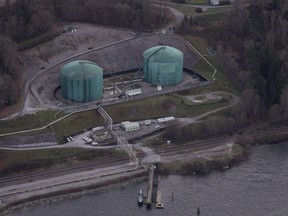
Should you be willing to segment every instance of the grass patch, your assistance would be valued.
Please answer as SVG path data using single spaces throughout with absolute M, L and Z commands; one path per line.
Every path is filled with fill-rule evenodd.
M 205 3 L 203 4 L 201 3 L 188 3 L 196 6 L 188 6 L 184 4 L 182 5 L 173 5 L 172 7 L 176 9 L 185 14 L 189 14 L 196 18 L 197 17 L 203 17 L 200 19 L 214 22 L 217 21 L 231 11 L 233 9 L 232 5 L 231 7 L 220 7 L 210 8 L 205 11 L 204 11 L 201 13 L 197 13 L 196 11 L 197 5 L 205 5 Z M 193 0 L 189 0 L 191 1 Z M 200 2 L 200 0 L 198 1 Z M 206 4 L 207 6 L 207 3 Z
M 214 98 L 209 98 L 205 95 L 200 95 L 195 97 L 195 98 L 193 99 L 197 101 L 193 101 L 190 99 L 184 98 L 183 101 L 187 106 L 194 106 L 192 105 L 198 106 L 210 104 L 212 104 L 224 102 L 228 102 L 232 99 L 230 95 L 223 94 L 221 95 L 215 95 Z
M 57 111 L 41 111 L 34 114 L 30 114 L 22 116 L 17 117 L 17 118 L 5 121 L 0 121 L 0 134 L 8 133 L 10 132 L 14 132 L 32 129 L 39 128 L 47 125 L 47 124 L 52 122 L 56 120 L 55 116 L 56 112 Z
M 195 15 L 199 15 L 199 14 L 195 12 L 195 10 L 197 7 L 190 6 L 188 7 L 185 5 L 181 6 L 183 5 L 173 5 L 172 7 L 181 12 L 185 14 L 191 14 L 192 16 Z
M 242 153 L 244 149 L 244 147 L 243 146 L 238 144 L 234 144 L 232 147 L 232 151 L 230 153 L 229 157 L 233 157 Z
M 188 35 L 184 35 L 184 38 L 190 42 L 217 70 L 217 72 L 214 77 L 215 77 L 215 83 L 206 87 L 201 87 L 196 89 L 196 91 L 202 92 L 206 91 L 226 91 L 239 95 L 239 91 L 237 89 L 221 71 L 222 71 L 224 67 L 222 61 L 217 55 L 211 56 L 206 52 L 209 48 L 207 41 L 200 37 L 192 36 Z M 214 70 L 202 57 L 198 63 L 197 63 L 193 69 L 196 72 L 200 74 L 208 79 L 212 79 L 212 75 L 213 75 L 215 71 Z
M 195 116 L 207 111 L 221 107 L 226 105 L 228 103 L 208 104 L 201 106 L 196 106 L 191 109 L 191 106 L 187 106 L 179 95 L 165 95 L 158 97 L 153 97 L 141 100 L 142 101 L 134 101 L 116 106 L 104 108 L 108 113 L 116 121 L 130 120 L 141 119 L 154 118 L 166 116 L 173 116 L 177 117 L 190 116 Z
M 218 157 L 210 159 L 202 158 L 198 158 L 193 160 L 187 161 L 183 161 L 175 163 L 160 163 L 158 167 L 159 172 L 162 174 L 178 174 L 187 175 L 202 174 L 206 174 L 214 170 L 224 170 L 229 168 L 234 165 L 239 163 L 246 159 L 247 157 L 250 153 L 250 149 L 248 146 L 248 148 L 241 146 L 237 144 L 234 144 L 234 145 L 231 152 L 224 155 L 219 155 Z
M 208 0 L 186 0 L 187 5 L 188 4 L 197 5 L 208 5 Z
M 212 79 L 212 75 L 213 75 L 215 71 L 214 70 L 203 58 L 201 58 L 194 67 L 193 70 L 203 76 L 207 79 Z
M 60 34 L 57 28 L 55 28 L 51 30 L 38 36 L 28 40 L 22 41 L 17 44 L 18 45 L 18 49 L 19 51 L 23 51 L 30 48 L 34 47 L 47 41 L 52 40 L 55 38 L 60 35 Z
M 66 157 L 72 157 L 76 155 L 87 151 L 87 150 L 75 148 L 61 148 L 57 149 L 48 149 L 38 150 L 24 151 L 20 151 L 0 150 L 0 152 L 1 158 L 5 158 L 5 161 L 7 165 L 13 164 L 16 163 L 20 163 L 32 160 L 40 160 L 51 159 L 55 160 Z
M 224 7 L 220 7 L 210 8 L 207 9 L 205 14 L 211 15 L 220 14 L 226 14 L 232 11 L 233 10 L 233 6 L 229 7 L 225 6 Z
M 207 52 L 208 46 L 209 48 L 207 41 L 204 39 L 200 37 L 189 35 L 184 35 L 183 37 L 187 40 L 202 54 L 206 54 Z
M 212 61 L 215 57 L 216 56 L 212 56 L 212 57 L 208 55 L 207 51 L 209 47 L 207 41 L 200 37 L 193 36 L 189 35 L 184 35 L 184 38 L 188 41 L 203 55 L 204 55 L 207 60 L 211 63 L 213 63 L 209 61 Z M 202 57 L 197 63 L 193 69 L 196 72 L 200 74 L 208 79 L 212 79 L 212 75 L 213 75 L 215 71 L 212 66 L 207 63 Z
M 227 101 L 221 101 L 217 103 L 193 106 L 192 108 L 186 104 L 181 96 L 176 94 L 172 95 L 165 95 L 138 100 L 107 107 L 105 107 L 106 112 L 112 117 L 114 122 L 119 122 L 129 120 L 138 120 L 150 118 L 157 118 L 167 116 L 183 117 L 184 116 L 195 116 L 208 111 L 227 105 Z M 58 136 L 60 141 L 64 137 L 84 131 L 90 128 L 104 124 L 104 118 L 95 110 L 78 113 L 72 115 L 51 126 L 53 130 Z M 0 122 L 0 133 L 5 133 L 30 129 L 42 127 L 55 120 L 55 112 L 51 111 L 46 111 L 44 112 L 40 112 L 35 115 L 27 115 L 8 121 Z M 34 132 L 36 133 L 41 133 L 42 132 Z
M 92 110 L 88 111 L 74 114 L 53 125 L 52 126 L 53 129 L 60 137 L 67 136 L 74 134 L 80 131 L 104 124 L 104 120 L 102 116 L 95 110 Z
M 154 118 L 172 115 L 179 116 L 183 115 L 183 110 L 180 110 L 184 107 L 180 105 L 182 100 L 178 96 L 172 95 L 164 95 L 162 96 L 152 97 L 144 99 L 121 104 L 105 108 L 105 109 L 117 122 L 125 120 L 143 119 L 150 118 Z
M 10 115 L 14 114 L 20 110 L 22 106 L 23 102 L 23 97 L 21 96 L 17 102 L 17 103 L 14 104 L 10 106 L 6 107 L 5 106 L 2 110 L 1 108 L 0 114 L 0 118 L 4 118 Z
M 199 95 L 201 96 L 197 96 L 193 99 L 197 100 L 202 101 L 207 99 L 207 96 L 205 95 Z
M 0 132 L 3 133 L 13 132 L 23 130 L 34 129 L 32 128 L 42 127 L 43 125 L 39 119 L 33 114 L 29 115 L 27 115 L 18 117 L 14 119 L 7 121 L 1 121 L 0 124 Z
M 19 172 L 35 170 L 37 169 L 64 166 L 79 163 L 85 161 L 98 159 L 107 157 L 111 158 L 111 157 L 124 155 L 124 152 L 120 151 L 112 150 L 97 150 L 74 148 L 58 148 L 54 149 L 31 150 L 27 151 L 18 151 L 0 150 L 0 159 L 1 157 L 0 170 L 1 170 L 0 175 L 5 175 L 10 174 L 15 172 L 19 173 Z

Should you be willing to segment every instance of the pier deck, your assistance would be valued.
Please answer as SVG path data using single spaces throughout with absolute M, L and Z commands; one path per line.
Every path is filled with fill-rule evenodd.
M 163 208 L 163 204 L 161 202 L 161 193 L 159 185 L 160 183 L 160 177 L 158 174 L 156 166 L 152 164 L 152 165 L 149 166 L 149 172 L 148 183 L 146 200 L 145 200 L 144 204 L 146 204 L 147 208 L 149 208 L 153 205 L 151 204 L 156 204 L 156 208 Z
M 162 202 L 161 201 L 161 197 L 160 182 L 160 176 L 158 176 L 158 188 L 157 193 L 156 204 L 156 208 L 164 208 L 164 206 Z

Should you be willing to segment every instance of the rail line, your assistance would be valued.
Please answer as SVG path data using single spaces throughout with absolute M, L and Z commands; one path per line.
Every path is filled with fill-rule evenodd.
M 254 138 L 258 138 L 263 136 L 267 136 L 275 134 L 288 134 L 288 128 L 286 125 L 285 127 L 253 132 L 249 132 L 245 134 L 238 134 L 228 137 L 217 138 L 208 140 L 201 140 L 196 143 L 190 143 L 177 146 L 166 147 L 162 149 L 156 149 L 155 153 L 162 155 L 185 150 L 201 147 L 209 147 L 218 146 L 224 143 L 232 141 L 236 141 L 240 139 Z M 88 162 L 61 168 L 57 168 L 52 170 L 43 171 L 35 173 L 27 174 L 20 176 L 13 176 L 4 178 L 0 178 L 0 184 L 11 183 L 18 181 L 22 181 L 54 175 L 59 174 L 66 172 L 75 172 L 78 170 L 84 169 L 89 170 L 101 166 L 109 166 L 121 163 L 129 162 L 129 156 L 120 156 L 116 158 L 107 158 L 95 161 Z M 144 154 L 138 154 L 141 158 Z
M 88 162 L 70 166 L 69 167 L 57 168 L 51 170 L 43 171 L 35 173 L 26 174 L 19 176 L 13 176 L 4 178 L 0 178 L 0 185 L 6 183 L 16 181 L 30 180 L 33 179 L 47 176 L 52 175 L 59 174 L 64 172 L 73 171 L 84 169 L 88 170 L 91 169 L 105 165 L 105 166 L 117 164 L 118 165 L 122 163 L 120 162 L 124 163 L 129 162 L 129 157 L 127 156 L 120 156 L 122 157 L 112 158 L 106 158 L 101 160 L 93 161 Z
M 275 134 L 288 134 L 288 127 L 283 127 L 281 128 L 276 128 L 268 130 L 264 130 L 255 132 L 248 132 L 245 134 L 238 134 L 228 137 L 217 138 L 209 140 L 201 140 L 196 143 L 189 143 L 177 146 L 166 147 L 165 149 L 159 149 L 155 150 L 155 152 L 161 154 L 170 153 L 175 151 L 179 151 L 187 149 L 197 148 L 198 147 L 217 146 L 230 141 L 236 141 L 240 139 L 257 138 L 264 136 L 267 136 Z

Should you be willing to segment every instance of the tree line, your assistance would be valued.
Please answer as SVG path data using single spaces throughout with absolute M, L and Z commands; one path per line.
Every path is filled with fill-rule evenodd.
M 270 117 L 271 120 L 279 120 L 282 113 L 287 119 L 288 91 L 288 65 L 286 61 L 286 55 L 288 43 L 288 2 L 284 0 L 256 1 L 252 3 L 247 7 L 243 7 L 240 0 L 235 1 L 233 10 L 229 17 L 230 21 L 225 24 L 225 31 L 231 37 L 227 43 L 236 53 L 231 61 L 235 61 L 237 68 L 232 67 L 235 84 L 245 93 L 249 91 L 249 95 L 243 94 L 243 98 L 247 104 L 245 108 L 247 114 L 250 119 Z M 228 57 L 229 53 L 222 49 L 223 56 Z
M 245 113 L 248 122 L 263 119 L 278 120 L 282 117 L 288 118 L 288 76 L 286 56 L 288 43 L 288 2 L 284 0 L 254 1 L 247 6 L 240 0 L 235 0 L 233 6 L 231 13 L 226 17 L 223 23 L 216 26 L 208 27 L 205 29 L 203 34 L 213 45 L 217 50 L 219 55 L 223 60 L 223 67 L 226 74 L 234 83 L 242 93 L 242 103 L 240 111 Z

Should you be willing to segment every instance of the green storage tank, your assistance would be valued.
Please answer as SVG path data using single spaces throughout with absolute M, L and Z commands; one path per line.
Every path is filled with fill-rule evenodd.
M 183 53 L 179 50 L 175 48 L 168 46 L 157 46 L 150 48 L 143 53 L 143 66 L 144 80 L 151 84 L 162 85 L 162 86 L 173 85 L 177 84 L 182 81 L 183 67 Z
M 62 95 L 65 99 L 74 101 L 79 102 L 84 102 L 97 100 L 103 96 L 103 69 L 93 62 L 84 60 L 73 61 L 68 63 L 61 67 L 60 73 L 61 91 Z

